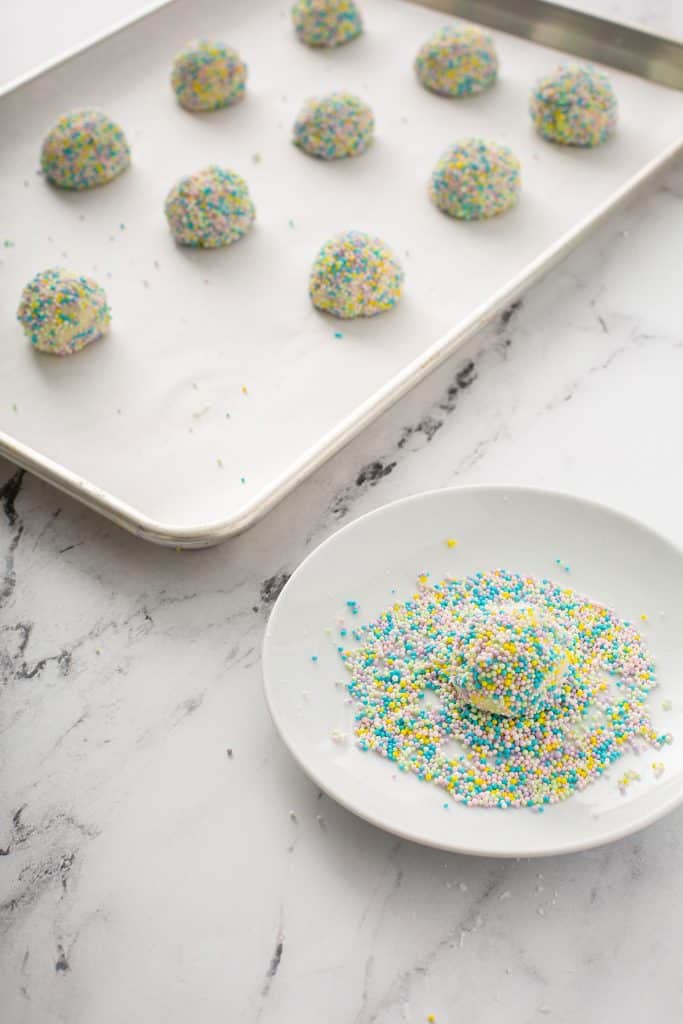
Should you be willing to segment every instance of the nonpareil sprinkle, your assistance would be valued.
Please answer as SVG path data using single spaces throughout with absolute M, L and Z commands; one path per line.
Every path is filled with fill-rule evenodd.
M 339 651 L 351 678 L 347 688 L 356 708 L 354 733 L 360 749 L 381 754 L 400 769 L 445 790 L 453 800 L 474 806 L 543 808 L 587 787 L 628 751 L 663 747 L 672 737 L 654 730 L 646 699 L 656 683 L 654 663 L 636 626 L 619 619 L 613 611 L 550 581 L 498 570 L 430 584 L 424 572 L 411 599 L 395 603 L 376 620 L 353 631 L 359 646 Z M 634 782 L 636 773 L 626 771 L 619 783 Z M 458 665 L 466 676 L 457 678 Z

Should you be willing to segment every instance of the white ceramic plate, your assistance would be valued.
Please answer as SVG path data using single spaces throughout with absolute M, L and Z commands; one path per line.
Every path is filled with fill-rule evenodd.
M 294 757 L 311 778 L 334 799 L 369 822 L 407 839 L 447 850 L 491 856 L 538 856 L 584 849 L 615 840 L 655 821 L 683 800 L 683 710 L 681 637 L 683 626 L 683 552 L 647 527 L 609 508 L 571 496 L 532 489 L 501 487 L 470 487 L 428 492 L 386 506 L 346 526 L 315 550 L 294 573 L 275 604 L 265 635 L 263 664 L 267 700 L 277 728 Z M 443 790 L 401 773 L 379 755 L 356 748 L 353 736 L 353 707 L 345 702 L 348 674 L 338 656 L 338 619 L 344 615 L 351 625 L 371 621 L 391 603 L 411 595 L 419 572 L 430 572 L 432 580 L 498 568 L 550 578 L 615 609 L 624 618 L 639 621 L 657 665 L 659 684 L 649 699 L 655 729 L 674 734 L 674 742 L 661 751 L 623 757 L 605 778 L 541 815 L 526 809 L 480 809 L 451 803 L 445 811 Z M 642 778 L 622 794 L 616 780 L 627 769 L 636 769 Z M 651 767 L 653 760 L 665 762 L 665 772 L 656 779 Z M 358 601 L 359 615 L 350 615 L 347 600 Z M 332 738 L 335 729 L 348 737 L 343 743 Z M 556 564 L 557 557 L 572 568 L 567 572 Z M 458 546 L 448 549 L 446 538 L 455 538 Z M 661 706 L 671 700 L 671 711 Z

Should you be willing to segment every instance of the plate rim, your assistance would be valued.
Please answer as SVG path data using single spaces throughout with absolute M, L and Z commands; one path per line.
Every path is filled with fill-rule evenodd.
M 338 536 L 391 509 L 438 495 L 451 495 L 466 492 L 496 492 L 500 495 L 522 493 L 581 504 L 616 517 L 665 544 L 683 563 L 683 546 L 642 520 L 609 504 L 568 491 L 531 485 L 486 483 L 452 485 L 416 492 L 383 504 L 362 514 L 339 528 L 314 547 L 296 567 L 280 592 L 270 613 L 261 646 L 261 669 L 264 695 L 267 707 L 279 738 L 300 769 L 331 799 L 358 818 L 386 833 L 416 844 L 445 852 L 505 860 L 525 858 L 534 859 L 580 852 L 598 848 L 638 833 L 666 816 L 683 803 L 683 788 L 660 806 L 643 815 L 636 823 L 616 827 L 603 837 L 551 845 L 542 849 L 512 848 L 503 852 L 470 846 L 465 848 L 456 841 L 447 843 L 403 830 L 359 809 L 328 785 L 306 764 L 288 738 L 272 699 L 272 679 L 266 670 L 268 651 L 274 621 L 295 578 L 311 560 L 335 541 Z

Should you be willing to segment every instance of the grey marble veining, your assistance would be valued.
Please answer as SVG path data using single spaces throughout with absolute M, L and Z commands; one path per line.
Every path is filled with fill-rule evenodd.
M 531 862 L 501 862 L 452 856 L 401 842 L 362 823 L 320 794 L 295 765 L 274 734 L 261 691 L 260 647 L 267 614 L 287 576 L 315 545 L 351 518 L 392 499 L 430 487 L 485 481 L 536 483 L 591 495 L 635 513 L 682 543 L 679 443 L 682 426 L 683 334 L 680 293 L 680 240 L 683 235 L 683 166 L 670 171 L 469 346 L 355 441 L 249 533 L 216 549 L 185 554 L 148 547 L 4 462 L 0 470 L 0 1018 L 10 1024 L 258 1021 L 299 1024 L 413 1024 L 434 1014 L 438 1024 L 542 1021 L 617 1024 L 681 1020 L 683 989 L 679 960 L 683 882 L 683 810 L 630 839 L 588 853 Z M 671 3 L 604 3 L 605 11 L 668 31 L 683 30 L 680 11 Z

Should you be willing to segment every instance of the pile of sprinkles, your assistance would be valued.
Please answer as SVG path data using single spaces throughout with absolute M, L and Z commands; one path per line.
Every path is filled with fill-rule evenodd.
M 600 776 L 628 750 L 658 749 L 672 740 L 670 734 L 660 734 L 652 727 L 646 698 L 656 682 L 654 665 L 639 631 L 609 609 L 548 580 L 519 575 L 502 569 L 432 584 L 424 574 L 413 597 L 386 610 L 376 621 L 353 630 L 358 647 L 337 649 L 352 678 L 347 687 L 356 706 L 355 733 L 359 746 L 393 761 L 399 769 L 442 788 L 455 801 L 474 806 L 545 808 L 583 789 Z M 538 673 L 558 666 L 560 658 L 555 649 L 546 649 L 528 634 L 521 650 L 509 634 L 491 643 L 491 631 L 501 614 L 514 621 L 516 613 L 530 617 L 537 632 L 539 623 L 552 622 L 553 644 L 562 636 L 562 677 L 556 676 L 546 700 L 534 702 L 519 714 L 497 714 L 474 705 L 454 683 L 453 667 L 462 656 L 463 640 L 476 634 L 477 622 L 488 635 L 487 676 L 506 679 L 506 670 L 513 666 L 521 688 L 534 690 Z

